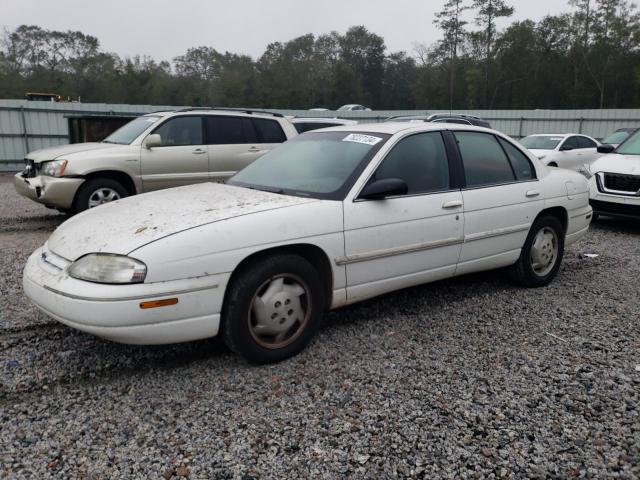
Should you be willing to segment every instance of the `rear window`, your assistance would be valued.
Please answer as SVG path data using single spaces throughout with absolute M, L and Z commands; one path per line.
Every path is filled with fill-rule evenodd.
M 534 171 L 531 163 L 527 157 L 517 148 L 510 143 L 502 139 L 498 139 L 505 150 L 515 172 L 517 180 L 530 180 L 535 178 Z
M 279 123 L 275 120 L 259 119 L 255 118 L 251 119 L 254 125 L 258 135 L 258 139 L 260 143 L 281 143 L 286 141 L 286 137 Z

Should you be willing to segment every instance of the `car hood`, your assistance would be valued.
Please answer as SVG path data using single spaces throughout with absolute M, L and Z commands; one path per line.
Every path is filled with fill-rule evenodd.
M 85 143 L 62 145 L 29 152 L 25 157 L 37 163 L 53 160 L 60 157 L 88 151 L 128 147 L 128 145 L 113 144 L 107 143 L 94 142 L 92 143 Z
M 147 244 L 176 233 L 212 223 L 247 215 L 314 202 L 319 200 L 284 195 L 213 183 L 204 184 L 168 189 L 131 197 L 88 210 L 70 219 L 57 228 L 48 240 L 48 248 L 54 253 L 72 261 L 88 253 L 103 252 L 118 254 L 127 254 Z
M 590 170 L 592 174 L 599 172 L 607 172 L 634 175 L 640 175 L 640 155 L 630 155 L 608 154 L 599 158 L 591 165 Z

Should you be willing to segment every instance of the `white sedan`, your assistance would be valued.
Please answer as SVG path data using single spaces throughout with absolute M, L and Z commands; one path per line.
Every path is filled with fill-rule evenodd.
M 177 188 L 131 197 L 87 211 L 63 223 L 29 259 L 24 272 L 24 292 L 40 309 L 68 326 L 122 343 L 158 344 L 188 341 L 221 335 L 229 346 L 253 363 L 280 361 L 302 350 L 310 342 L 325 312 L 394 290 L 477 271 L 508 267 L 514 280 L 531 288 L 549 284 L 559 270 L 565 246 L 579 240 L 588 230 L 592 214 L 586 178 L 575 172 L 547 168 L 507 137 L 495 131 L 471 126 L 425 123 L 386 123 L 338 127 L 306 133 L 278 147 L 237 174 L 227 185 L 210 183 Z
M 527 148 L 546 165 L 553 167 L 557 167 L 569 169 L 582 172 L 586 171 L 591 163 L 602 155 L 597 152 L 597 148 L 600 144 L 598 141 L 588 136 L 579 134 L 536 134 L 527 136 L 520 140 L 520 143 Z

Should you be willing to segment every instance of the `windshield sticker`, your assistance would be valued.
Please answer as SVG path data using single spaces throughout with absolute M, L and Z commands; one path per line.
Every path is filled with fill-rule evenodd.
M 350 134 L 341 141 L 352 142 L 365 144 L 373 146 L 380 142 L 383 138 L 368 135 L 358 134 Z

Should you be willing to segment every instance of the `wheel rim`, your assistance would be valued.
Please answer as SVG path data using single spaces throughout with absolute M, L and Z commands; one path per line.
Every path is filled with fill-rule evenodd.
M 93 192 L 89 197 L 88 208 L 93 208 L 97 206 L 117 200 L 121 198 L 119 193 L 115 190 L 111 188 L 105 187 L 101 187 Z
M 557 261 L 558 255 L 558 238 L 556 233 L 551 227 L 543 227 L 537 234 L 532 244 L 530 260 L 532 269 L 535 274 L 542 277 L 548 275 L 553 269 Z
M 282 348 L 293 342 L 304 330 L 309 320 L 312 308 L 309 288 L 300 278 L 292 274 L 282 274 L 273 277 L 264 282 L 257 290 L 252 300 L 248 315 L 249 329 L 253 338 L 260 346 L 270 349 Z

